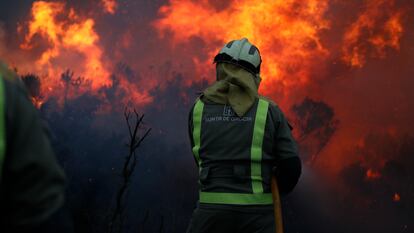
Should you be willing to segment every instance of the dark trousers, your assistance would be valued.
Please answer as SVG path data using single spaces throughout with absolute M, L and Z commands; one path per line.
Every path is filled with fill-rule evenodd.
M 265 212 L 261 211 L 256 213 L 253 211 L 243 211 L 227 209 L 208 209 L 199 207 L 195 209 L 187 231 L 187 233 L 274 233 L 275 231 L 274 215 L 273 211 L 267 211 Z

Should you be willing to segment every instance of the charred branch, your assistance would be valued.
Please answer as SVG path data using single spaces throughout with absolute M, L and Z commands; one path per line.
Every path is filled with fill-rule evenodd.
M 127 125 L 129 138 L 128 139 L 129 142 L 125 145 L 128 147 L 128 154 L 125 159 L 122 170 L 121 174 L 122 178 L 122 182 L 117 192 L 115 203 L 115 206 L 109 225 L 108 233 L 118 233 L 122 232 L 124 221 L 124 216 L 126 197 L 126 192 L 128 189 L 131 182 L 131 179 L 136 167 L 137 161 L 137 155 L 136 151 L 140 146 L 141 144 L 149 134 L 152 128 L 145 129 L 143 134 L 139 133 L 142 128 L 144 114 L 140 116 L 135 109 L 131 112 L 129 109 L 125 109 L 124 113 L 124 117 Z

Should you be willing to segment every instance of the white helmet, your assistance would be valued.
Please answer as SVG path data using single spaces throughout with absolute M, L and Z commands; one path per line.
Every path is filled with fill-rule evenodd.
M 235 40 L 231 41 L 224 46 L 214 58 L 214 63 L 218 63 L 221 62 L 234 64 L 239 66 L 250 72 L 255 75 L 260 74 L 260 66 L 262 61 L 261 58 L 260 53 L 257 47 L 250 43 L 247 38 L 243 38 L 239 40 Z

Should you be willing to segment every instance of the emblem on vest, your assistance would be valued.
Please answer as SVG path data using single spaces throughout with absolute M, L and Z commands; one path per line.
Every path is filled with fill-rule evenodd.
M 218 115 L 209 116 L 204 118 L 205 122 L 209 123 L 214 122 L 250 122 L 252 121 L 252 117 L 248 116 L 240 117 L 238 117 L 230 106 L 225 105 L 223 110 L 223 114 L 222 116 Z
M 224 108 L 223 112 L 223 116 L 229 117 L 234 116 L 235 116 L 235 114 L 232 108 L 230 107 L 232 106 L 229 106 L 225 105 Z

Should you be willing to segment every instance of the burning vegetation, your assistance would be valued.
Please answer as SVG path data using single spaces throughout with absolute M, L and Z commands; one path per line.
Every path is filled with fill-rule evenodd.
M 109 78 L 109 72 L 102 60 L 102 49 L 98 44 L 100 38 L 95 30 L 95 20 L 91 18 L 81 18 L 73 8 L 67 8 L 64 2 L 53 2 L 37 1 L 33 3 L 31 14 L 31 18 L 27 25 L 27 31 L 24 42 L 21 44 L 21 48 L 27 50 L 32 50 L 41 43 L 39 40 L 46 42 L 44 50 L 34 64 L 35 71 L 47 75 L 48 78 L 44 79 L 44 92 L 52 91 L 59 86 L 60 82 L 59 77 L 71 62 L 76 62 L 79 74 L 80 72 L 86 79 L 93 90 L 103 86 L 108 86 L 112 84 Z M 39 39 L 35 42 L 35 36 Z
M 329 56 L 329 51 L 322 43 L 320 34 L 324 31 L 329 29 L 330 23 L 324 16 L 328 8 L 328 1 L 297 1 L 269 0 L 257 2 L 249 1 L 230 1 L 226 4 L 206 0 L 197 2 L 188 0 L 182 1 L 172 1 L 159 9 L 161 18 L 155 21 L 154 25 L 160 32 L 161 37 L 172 34 L 172 44 L 187 43 L 194 37 L 202 38 L 206 47 L 206 57 L 196 63 L 204 71 L 202 67 L 208 67 L 219 46 L 235 38 L 247 37 L 260 48 L 263 59 L 261 75 L 263 79 L 261 90 L 263 94 L 274 96 L 276 92 L 279 97 L 288 96 L 291 90 L 300 85 L 307 85 L 311 80 L 311 71 L 315 65 Z
M 342 48 L 343 52 L 343 56 L 342 59 L 349 65 L 357 67 L 362 67 L 366 64 L 367 57 L 382 58 L 386 58 L 386 52 L 388 48 L 398 50 L 400 49 L 400 40 L 404 30 L 402 24 L 403 10 L 395 7 L 395 1 L 374 0 L 370 0 L 365 2 L 362 8 L 362 14 L 358 16 L 357 20 L 351 24 L 344 35 Z
M 147 232 L 183 232 L 195 198 L 195 187 L 191 186 L 196 176 L 187 142 L 187 113 L 197 93 L 215 80 L 214 67 L 211 62 L 218 49 L 229 40 L 246 37 L 260 49 L 263 58 L 260 93 L 272 98 L 288 115 L 300 147 L 302 158 L 324 186 L 332 188 L 332 211 L 341 207 L 352 228 L 364 232 L 410 232 L 414 195 L 413 184 L 414 104 L 413 82 L 414 68 L 410 63 L 414 58 L 413 2 L 397 0 L 330 1 L 326 0 L 270 0 L 258 1 L 174 0 L 145 2 L 132 0 L 66 1 L 34 1 L 26 6 L 28 11 L 14 19 L 2 17 L 1 11 L 14 3 L 0 3 L 0 58 L 15 68 L 28 88 L 33 101 L 50 125 L 57 153 L 70 178 L 69 199 L 79 232 L 90 232 L 107 225 L 104 218 L 107 214 L 103 204 L 109 202 L 113 184 L 117 184 L 114 174 L 120 173 L 119 150 L 124 138 L 122 114 L 126 105 L 146 114 L 146 123 L 153 129 L 137 165 L 136 183 L 131 189 L 131 205 L 143 208 L 122 209 L 124 214 L 140 220 L 140 228 L 129 216 L 125 228 Z M 286 218 L 288 232 L 325 232 L 322 227 L 298 219 L 306 218 L 313 219 L 320 217 L 292 205 L 292 210 Z M 296 195 L 290 203 L 311 197 L 304 193 Z M 341 232 L 336 225 L 331 232 Z

